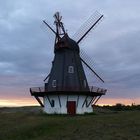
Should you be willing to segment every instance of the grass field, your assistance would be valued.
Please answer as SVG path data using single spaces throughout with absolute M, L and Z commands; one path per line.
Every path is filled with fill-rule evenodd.
M 47 115 L 42 113 L 39 108 L 35 107 L 24 107 L 22 108 L 0 108 L 0 140 L 140 140 L 140 111 L 125 111 L 121 112 L 105 111 L 97 112 L 97 110 L 94 114 L 90 115 L 89 114 L 81 116 L 72 116 L 74 117 L 63 115 Z

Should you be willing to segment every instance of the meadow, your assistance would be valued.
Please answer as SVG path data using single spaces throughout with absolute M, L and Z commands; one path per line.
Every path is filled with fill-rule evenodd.
M 114 111 L 106 109 L 95 109 L 95 113 L 89 114 L 72 116 L 62 115 L 49 115 L 45 114 L 41 111 L 39 107 L 20 107 L 18 108 L 0 108 L 0 140 L 140 140 L 140 110 L 118 111 Z

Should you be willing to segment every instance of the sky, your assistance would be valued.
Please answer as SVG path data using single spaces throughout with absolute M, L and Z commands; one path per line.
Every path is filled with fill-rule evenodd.
M 46 77 L 50 70 L 52 61 L 54 56 L 53 52 L 54 34 L 43 24 L 42 20 L 46 20 L 54 29 L 54 21 L 53 16 L 55 12 L 59 11 L 63 17 L 64 25 L 70 37 L 72 37 L 79 28 L 88 18 L 94 11 L 97 11 L 104 15 L 103 21 L 80 43 L 80 47 L 92 61 L 95 69 L 100 76 L 104 79 L 105 83 L 103 86 L 108 89 L 107 94 L 100 99 L 99 104 L 114 104 L 118 103 L 129 104 L 135 103 L 136 104 L 140 104 L 140 13 L 140 1 L 138 0 L 89 0 L 77 0 L 73 1 L 69 0 L 54 1 L 50 0 L 6 0 L 4 1 L 0 0 L 0 106 L 11 106 L 34 105 L 38 104 L 34 98 L 30 96 L 29 87 L 42 86 L 44 85 L 43 79 Z M 86 73 L 90 83 L 96 84 L 94 77 L 91 73 Z

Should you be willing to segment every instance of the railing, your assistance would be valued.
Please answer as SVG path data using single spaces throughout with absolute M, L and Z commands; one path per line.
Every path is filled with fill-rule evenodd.
M 30 88 L 30 91 L 33 92 L 45 92 L 45 87 L 34 87 Z
M 105 89 L 93 86 L 89 86 L 89 88 L 85 88 L 84 90 L 84 88 L 80 89 L 80 87 L 64 87 L 66 88 L 58 87 L 53 87 L 48 91 L 88 91 L 93 92 L 106 94 L 105 93 L 108 91 Z M 30 90 L 32 93 L 37 92 L 47 92 L 47 90 L 45 90 L 45 87 L 33 87 L 31 88 L 30 89 Z
M 107 91 L 107 89 L 105 89 L 93 86 L 89 86 L 90 90 L 90 92 L 103 93 L 104 95 Z

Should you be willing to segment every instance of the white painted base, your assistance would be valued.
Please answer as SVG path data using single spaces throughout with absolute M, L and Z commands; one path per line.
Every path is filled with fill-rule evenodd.
M 44 101 L 44 112 L 48 113 L 49 114 L 67 114 L 67 101 L 75 101 L 76 103 L 76 114 L 81 114 L 93 112 L 93 107 L 92 109 L 91 103 L 87 108 L 87 106 L 90 102 L 92 99 L 92 97 L 88 96 L 89 97 L 85 96 L 82 96 L 84 95 L 79 96 L 79 100 L 78 97 L 78 95 L 68 95 L 70 96 L 64 95 L 59 95 L 59 97 L 56 95 L 49 95 L 48 97 L 46 96 L 43 101 Z M 54 107 L 51 106 L 50 101 L 52 104 L 52 100 L 54 100 Z M 85 101 L 86 98 L 86 103 Z

